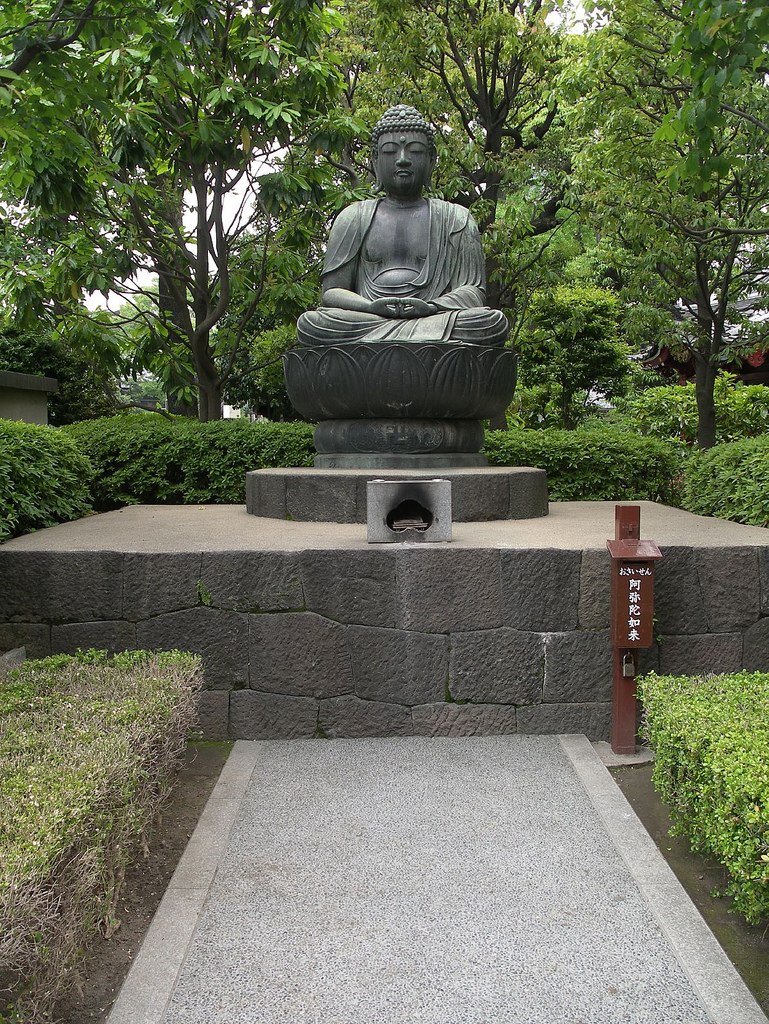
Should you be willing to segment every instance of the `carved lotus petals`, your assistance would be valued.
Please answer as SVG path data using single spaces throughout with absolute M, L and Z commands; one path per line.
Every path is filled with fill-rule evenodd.
M 507 349 L 488 349 L 478 357 L 485 379 L 489 384 L 489 392 L 486 400 L 499 404 L 501 408 L 506 408 L 509 404 L 515 389 L 517 378 L 517 360 L 514 353 Z
M 447 349 L 439 358 L 430 375 L 430 393 L 434 401 L 445 401 L 448 407 L 441 411 L 441 415 L 460 417 L 472 417 L 483 397 L 485 381 L 480 363 L 475 354 L 458 345 Z
M 319 349 L 303 348 L 290 350 L 284 358 L 287 391 L 293 404 L 302 415 L 311 420 L 383 417 L 473 419 L 486 418 L 504 410 L 512 399 L 516 378 L 516 355 L 512 350 L 450 343 L 384 343 L 347 344 Z
M 413 345 L 382 345 L 367 365 L 365 375 L 367 404 L 368 408 L 377 408 L 375 415 L 416 416 L 422 415 L 422 410 L 428 390 L 428 375 Z
M 353 355 L 340 346 L 334 346 L 323 350 L 318 359 L 315 377 L 316 398 L 322 406 L 322 418 L 333 418 L 345 415 L 349 402 L 349 396 L 362 394 L 364 388 L 362 371 Z
M 314 386 L 314 372 L 315 361 L 310 353 L 302 353 L 294 350 L 286 352 L 283 357 L 284 373 L 287 384 L 291 380 L 290 391 L 291 402 L 301 415 L 311 419 L 316 415 L 314 411 L 316 404 Z M 302 358 L 309 355 L 311 358 Z

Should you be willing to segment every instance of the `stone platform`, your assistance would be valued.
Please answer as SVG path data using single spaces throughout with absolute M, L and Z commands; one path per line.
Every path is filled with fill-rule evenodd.
M 415 468 L 390 467 L 386 457 L 366 456 L 373 468 L 347 469 L 300 468 L 288 469 L 261 469 L 246 474 L 246 508 L 250 514 L 262 517 L 306 522 L 365 523 L 367 515 L 366 494 L 368 481 L 374 479 L 420 480 L 430 478 L 449 479 L 452 486 L 452 517 L 455 522 L 465 523 L 541 517 L 548 515 L 548 500 L 545 470 L 528 467 L 443 467 L 436 465 L 431 456 L 408 456 Z
M 203 655 L 207 688 L 201 700 L 202 725 L 208 738 L 273 738 L 583 732 L 594 740 L 607 739 L 610 719 L 609 558 L 604 542 L 614 535 L 614 503 L 553 503 L 546 518 L 455 524 L 451 544 L 368 545 L 361 524 L 310 523 L 253 517 L 241 506 L 135 506 L 51 528 L 0 544 L 0 648 L 26 647 L 31 658 L 88 647 L 187 649 Z M 641 657 L 641 668 L 684 673 L 769 669 L 769 531 L 702 517 L 641 501 L 641 535 L 657 542 L 664 555 L 656 570 L 657 643 Z

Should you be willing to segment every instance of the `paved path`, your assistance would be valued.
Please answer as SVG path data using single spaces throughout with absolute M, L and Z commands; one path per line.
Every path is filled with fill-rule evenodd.
M 513 1024 L 761 1024 L 767 1022 L 585 737 L 498 737 L 238 742 L 179 866 L 108 1024 Z

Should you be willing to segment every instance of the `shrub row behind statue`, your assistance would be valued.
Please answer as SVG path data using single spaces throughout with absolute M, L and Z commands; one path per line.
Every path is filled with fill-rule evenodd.
M 297 327 L 298 342 L 307 346 L 337 345 L 352 342 L 448 342 L 503 346 L 509 331 L 504 313 L 485 306 L 484 258 L 478 229 L 467 209 L 441 200 L 423 198 L 422 191 L 429 183 L 436 160 L 432 129 L 413 107 L 399 105 L 387 111 L 376 125 L 372 138 L 372 164 L 385 197 L 354 203 L 340 213 L 331 229 L 322 277 L 322 307 L 301 315 Z

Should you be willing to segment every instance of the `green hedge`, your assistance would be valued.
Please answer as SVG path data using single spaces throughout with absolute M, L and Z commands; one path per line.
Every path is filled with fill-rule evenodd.
M 276 423 L 252 424 L 244 420 L 226 420 L 203 424 L 184 418 L 169 420 L 153 414 L 119 416 L 78 423 L 63 429 L 89 457 L 96 471 L 92 495 L 95 507 L 101 512 L 128 504 L 170 504 L 243 503 L 245 499 L 245 475 L 247 471 L 265 467 L 311 465 L 314 452 L 312 441 L 313 426 L 303 423 Z
M 117 926 L 116 914 L 124 868 L 130 855 L 138 849 L 168 789 L 172 772 L 179 763 L 196 711 L 196 694 L 202 674 L 199 659 L 187 654 L 132 652 L 108 657 L 101 651 L 71 657 L 62 655 L 27 663 L 0 679 L 0 988 L 13 993 L 15 1004 L 7 1017 L 0 1005 L 0 1021 L 44 1021 L 53 1002 L 69 987 L 82 941 L 99 926 L 109 935 Z
M 549 497 L 554 501 L 597 500 L 607 501 L 654 500 L 677 504 L 677 482 L 682 472 L 683 458 L 680 445 L 653 438 L 641 437 L 604 427 L 574 431 L 554 429 L 534 430 L 516 429 L 488 432 L 483 450 L 492 465 L 531 466 L 547 470 Z
M 653 674 L 639 680 L 639 693 L 644 705 L 645 732 L 656 754 L 653 780 L 663 800 L 670 808 L 676 832 L 687 835 L 696 851 L 715 857 L 729 872 L 728 894 L 734 898 L 735 906 L 751 924 L 769 916 L 769 673 L 739 674 L 699 677 L 660 677 Z
M 169 421 L 156 416 L 127 415 L 84 422 L 63 429 L 89 457 L 96 471 L 92 499 L 100 512 L 133 503 L 242 503 L 245 499 L 245 472 L 264 467 L 309 466 L 313 461 L 312 425 L 304 423 L 276 423 L 254 424 L 239 420 L 203 424 L 183 419 Z M 676 500 L 676 484 L 682 470 L 681 445 L 605 428 L 578 431 L 517 429 L 487 433 L 484 451 L 492 465 L 528 465 L 547 469 L 551 500 Z
M 684 492 L 683 506 L 694 513 L 723 518 L 746 524 L 769 527 L 769 437 L 763 436 L 720 445 L 708 450 L 694 454 L 687 471 Z
M 77 518 L 91 511 L 89 498 L 92 467 L 75 442 L 57 429 L 16 421 L 0 420 L 0 540 Z

